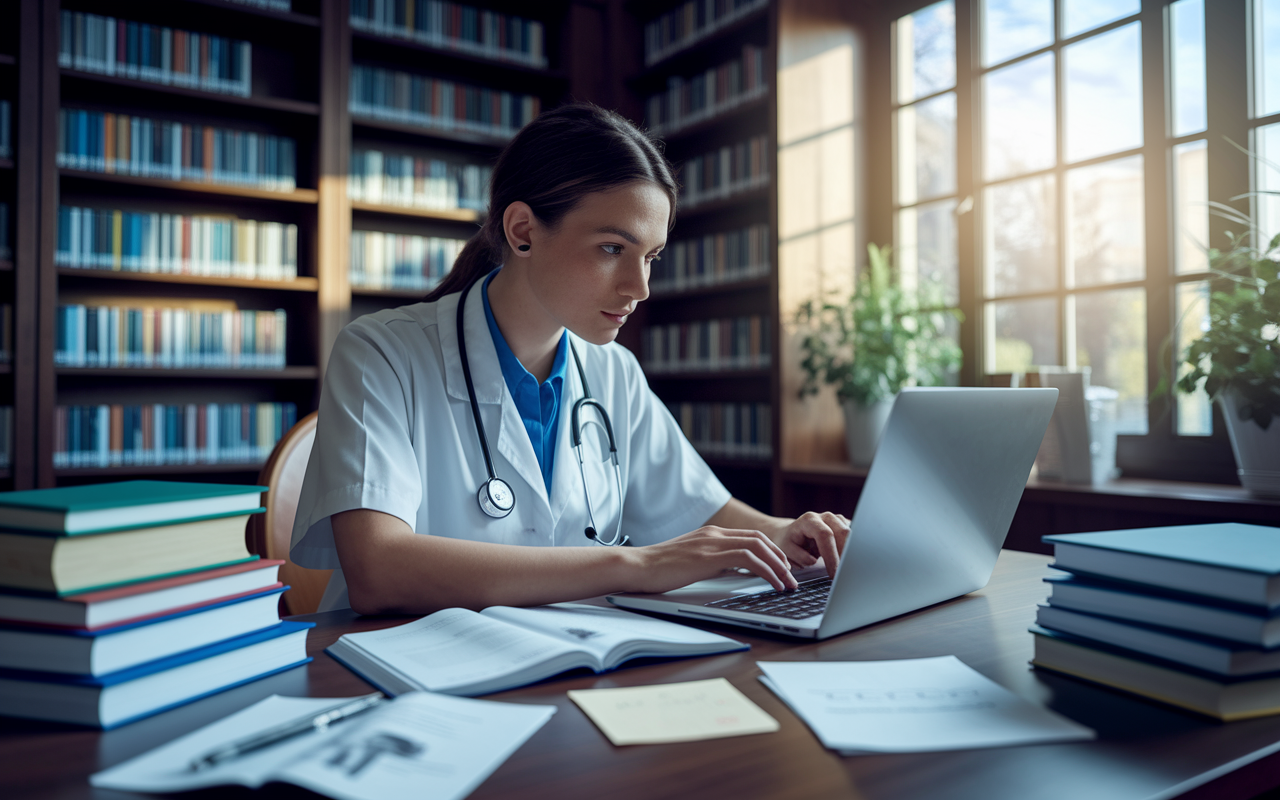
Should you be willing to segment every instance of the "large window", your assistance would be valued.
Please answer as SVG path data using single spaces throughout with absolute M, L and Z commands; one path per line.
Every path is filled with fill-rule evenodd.
M 946 0 L 931 5 L 899 2 L 892 26 L 893 231 L 907 279 L 925 274 L 944 282 L 968 318 L 964 343 L 970 379 L 1045 365 L 1091 368 L 1091 382 L 1118 392 L 1119 431 L 1158 452 L 1144 460 L 1178 458 L 1180 444 L 1213 434 L 1212 410 L 1204 394 L 1147 404 L 1154 382 L 1179 370 L 1175 355 L 1201 330 L 1209 283 L 1207 248 L 1226 245 L 1225 231 L 1248 232 L 1210 215 L 1210 200 L 1236 205 L 1263 232 L 1280 232 L 1280 202 L 1265 196 L 1239 201 L 1251 189 L 1280 189 L 1280 169 L 1259 167 L 1249 176 L 1246 157 L 1232 141 L 1280 163 L 1280 0 L 1187 0 Z M 1206 88 L 1216 75 L 1214 96 Z

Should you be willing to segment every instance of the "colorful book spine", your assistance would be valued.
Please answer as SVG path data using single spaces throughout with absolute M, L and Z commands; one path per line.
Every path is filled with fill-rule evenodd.
M 87 405 L 58 406 L 55 410 L 55 439 L 53 460 L 55 468 L 79 468 L 139 465 L 217 464 L 221 463 L 256 464 L 265 460 L 281 437 L 296 423 L 297 409 L 294 403 L 263 402 L 242 404 L 128 405 Z
M 539 67 L 546 67 L 544 26 L 541 22 L 460 4 L 438 0 L 351 0 L 350 24 L 355 29 L 381 35 L 410 39 L 432 47 L 463 52 L 481 57 Z
M 10 303 L 0 304 L 0 364 L 7 364 L 12 361 L 13 351 L 13 330 L 14 326 L 13 307 Z
M 438 159 L 356 148 L 352 153 L 347 193 L 352 200 L 378 204 L 405 206 L 441 210 L 466 209 L 485 211 L 487 207 L 487 189 L 492 169 L 485 165 L 453 163 Z
M 466 244 L 466 240 L 356 230 L 351 233 L 350 283 L 352 287 L 368 289 L 403 289 L 429 291 L 435 287 L 451 269 L 456 258 Z
M 248 97 L 251 93 L 251 47 L 250 42 L 92 14 L 63 10 L 61 16 L 58 64 L 64 68 L 210 92 Z
M 56 264 L 63 267 L 272 280 L 292 280 L 298 276 L 297 225 L 219 217 L 85 208 L 61 206 L 58 213 Z
M 9 469 L 12 463 L 13 421 L 13 406 L 0 406 L 0 469 Z
M 760 316 L 734 318 L 650 326 L 644 330 L 643 361 L 645 369 L 652 374 L 710 371 L 731 371 L 764 368 L 769 366 L 771 357 L 770 337 L 768 321 Z
M 120 114 L 61 108 L 59 115 L 57 166 L 71 169 L 182 181 L 240 185 L 275 191 L 293 191 L 296 186 L 296 145 L 293 139 L 273 135 L 158 120 Z
M 286 364 L 286 311 L 279 309 L 272 311 L 203 311 L 186 308 L 91 306 L 75 304 L 58 306 L 56 321 L 55 365 L 75 367 L 102 367 L 283 369 Z
M 669 78 L 667 91 L 650 96 L 647 105 L 647 123 L 653 134 L 664 135 L 673 133 L 726 112 L 738 106 L 764 97 L 767 92 L 764 69 L 764 50 L 749 44 L 743 47 L 742 56 L 688 78 L 673 76 Z
M 700 287 L 727 284 L 764 277 L 771 273 L 771 255 L 769 229 L 767 223 L 736 230 L 672 242 L 663 252 L 661 258 L 652 264 L 649 287 L 655 293 L 683 291 Z
M 10 241 L 10 228 L 9 207 L 7 203 L 0 202 L 0 261 L 12 260 L 12 249 Z
M 12 113 L 10 101 L 4 100 L 0 100 L 0 158 L 10 158 L 13 156 L 11 127 Z
M 721 147 L 717 150 L 686 161 L 681 167 L 682 202 L 685 207 L 693 207 L 766 186 L 769 180 L 767 167 L 768 136 L 760 135 L 734 145 Z
M 767 6 L 769 0 L 689 0 L 645 25 L 645 62 L 648 67 L 687 47 L 746 16 Z
M 350 111 L 353 115 L 446 131 L 462 131 L 498 137 L 510 137 L 540 112 L 540 100 L 536 96 L 514 93 L 368 66 L 354 65 L 351 69 Z
M 771 409 L 768 403 L 727 403 L 674 402 L 667 405 L 686 437 L 700 453 L 711 457 L 753 459 L 768 459 L 771 455 Z

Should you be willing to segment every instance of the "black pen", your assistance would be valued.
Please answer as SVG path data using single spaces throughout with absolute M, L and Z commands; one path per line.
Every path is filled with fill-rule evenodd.
M 197 771 L 266 747 L 313 730 L 321 730 L 331 724 L 354 716 L 377 706 L 386 699 L 381 693 L 374 693 L 356 699 L 315 716 L 288 722 L 218 747 L 192 760 L 189 765 L 190 770 Z

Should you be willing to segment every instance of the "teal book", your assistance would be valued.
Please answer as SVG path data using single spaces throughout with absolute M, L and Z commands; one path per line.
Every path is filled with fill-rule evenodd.
M 1042 540 L 1055 546 L 1055 566 L 1072 573 L 1124 581 L 1234 602 L 1265 609 L 1280 609 L 1280 528 L 1236 523 L 1218 523 L 1045 536 Z
M 260 496 L 268 487 L 162 481 L 135 480 L 131 481 L 0 493 L 0 527 L 61 536 L 103 533 L 252 513 L 260 511 Z

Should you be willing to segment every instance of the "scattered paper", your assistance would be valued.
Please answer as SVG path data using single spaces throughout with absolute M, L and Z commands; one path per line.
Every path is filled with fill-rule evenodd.
M 192 760 L 221 745 L 258 733 L 289 719 L 305 718 L 342 704 L 344 699 L 271 697 L 165 745 L 90 777 L 94 787 L 128 791 L 171 792 L 233 784 L 255 788 L 273 780 L 291 783 L 340 800 L 381 800 L 385 798 L 429 796 L 437 800 L 460 800 L 468 795 L 551 717 L 556 707 L 490 702 L 413 691 L 360 716 L 194 772 L 188 766 Z
M 1010 692 L 951 656 L 921 659 L 849 662 L 757 662 L 766 675 L 761 680 L 807 723 L 824 745 L 843 754 L 921 752 L 1088 740 L 1096 736 L 1093 731 Z
M 723 678 L 650 686 L 587 690 L 571 690 L 567 694 L 605 734 L 614 745 L 646 744 L 682 742 L 772 732 L 779 729 L 779 723 L 761 709 Z

